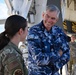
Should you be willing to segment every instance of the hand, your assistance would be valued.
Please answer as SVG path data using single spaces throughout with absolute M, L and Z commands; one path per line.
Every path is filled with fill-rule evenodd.
M 59 50 L 60 57 L 61 56 L 62 56 L 63 53 L 62 50 Z

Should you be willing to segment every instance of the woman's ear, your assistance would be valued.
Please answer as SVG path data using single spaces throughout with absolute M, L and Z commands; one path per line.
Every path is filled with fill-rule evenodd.
M 23 32 L 22 28 L 21 27 L 18 32 L 20 36 Z

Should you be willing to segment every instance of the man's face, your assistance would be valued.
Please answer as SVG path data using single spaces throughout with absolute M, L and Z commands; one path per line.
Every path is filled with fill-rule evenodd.
M 52 26 L 56 23 L 58 19 L 58 15 L 57 11 L 52 11 L 51 13 L 48 9 L 47 11 L 43 13 L 43 21 L 44 25 L 47 30 L 50 30 Z

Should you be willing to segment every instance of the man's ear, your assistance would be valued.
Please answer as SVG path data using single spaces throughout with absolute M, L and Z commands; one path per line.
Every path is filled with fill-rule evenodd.
M 45 13 L 44 11 L 42 14 L 42 19 L 44 17 Z
M 59 19 L 58 17 L 56 20 L 56 23 Z

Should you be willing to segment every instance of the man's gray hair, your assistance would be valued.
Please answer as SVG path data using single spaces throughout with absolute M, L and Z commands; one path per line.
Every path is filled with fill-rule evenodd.
M 55 11 L 57 11 L 58 15 L 57 15 L 59 18 L 60 11 L 58 7 L 54 5 L 49 5 L 46 7 L 46 11 L 49 10 L 50 12 Z

